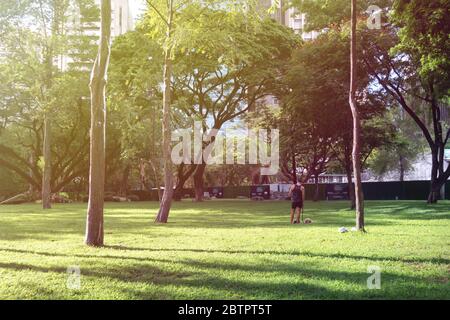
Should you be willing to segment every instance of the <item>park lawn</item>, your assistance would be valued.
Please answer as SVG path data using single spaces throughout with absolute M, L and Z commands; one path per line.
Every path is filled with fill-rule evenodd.
M 105 248 L 90 248 L 83 245 L 86 204 L 73 204 L 55 205 L 51 211 L 42 211 L 38 205 L 0 206 L 0 299 L 382 299 L 450 299 L 450 201 L 429 207 L 422 202 L 367 202 L 367 233 L 338 233 L 338 227 L 345 226 L 351 228 L 354 224 L 354 212 L 348 210 L 345 202 L 306 203 L 306 216 L 315 222 L 311 225 L 289 225 L 288 220 L 289 202 L 213 201 L 203 203 L 183 202 L 175 203 L 167 225 L 158 225 L 153 223 L 158 203 L 107 203 L 105 213 Z M 67 288 L 67 270 L 68 266 L 79 266 L 81 271 L 81 288 L 75 291 Z M 369 265 L 381 267 L 381 290 L 368 290 L 367 283 Z

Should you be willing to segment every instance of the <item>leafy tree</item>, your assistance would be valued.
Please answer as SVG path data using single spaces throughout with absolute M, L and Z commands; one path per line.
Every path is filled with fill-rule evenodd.
M 398 172 L 399 181 L 403 182 L 407 173 L 412 169 L 412 164 L 417 158 L 419 154 L 424 151 L 426 144 L 412 119 L 406 117 L 402 111 L 398 109 L 394 109 L 386 114 L 386 121 L 392 123 L 396 130 L 391 142 L 385 145 L 377 150 L 369 159 L 368 167 L 377 177 L 381 178 L 387 174 L 393 172 Z
M 396 0 L 393 4 L 393 11 L 390 17 L 395 26 L 400 28 L 398 33 L 399 41 L 396 47 L 396 51 L 408 53 L 413 60 L 418 64 L 418 72 L 422 78 L 435 81 L 439 89 L 437 95 L 444 95 L 448 94 L 448 90 L 450 70 L 450 41 L 448 36 L 450 33 L 450 25 L 449 21 L 450 7 L 449 1 L 435 0 L 426 1 L 410 0 Z
M 37 189 L 42 189 L 43 208 L 50 208 L 50 196 L 52 191 L 58 191 L 69 182 L 75 171 L 72 160 L 79 159 L 80 151 L 74 158 L 65 153 L 56 153 L 54 131 L 51 126 L 60 118 L 65 116 L 54 112 L 61 108 L 61 103 L 67 103 L 81 105 L 80 99 L 83 95 L 76 97 L 70 94 L 62 99 L 60 90 L 70 88 L 67 84 L 71 75 L 65 73 L 60 62 L 62 57 L 70 54 L 71 50 L 67 25 L 70 18 L 69 7 L 75 5 L 85 8 L 85 12 L 93 13 L 91 1 L 70 1 L 30 0 L 18 2 L 9 0 L 3 2 L 0 18 L 2 49 L 2 69 L 14 68 L 8 82 L 2 85 L 8 93 L 3 100 L 8 109 L 16 113 L 13 115 L 9 114 L 9 119 L 14 119 L 14 123 L 26 129 L 21 135 L 28 132 L 32 134 L 32 144 L 41 150 L 31 148 L 31 157 L 24 158 L 10 147 L 3 155 L 2 164 L 25 179 Z M 33 175 L 23 174 L 23 167 L 30 167 Z M 74 134 L 67 138 L 71 142 L 77 140 Z M 13 158 L 20 161 L 14 164 L 10 163 Z M 74 119 L 80 120 L 80 116 Z M 58 129 L 62 126 L 57 125 Z
M 340 30 L 351 21 L 351 8 L 352 2 L 348 0 L 335 0 L 331 1 L 327 0 L 292 0 L 290 6 L 307 15 L 306 31 L 317 30 L 324 30 L 324 31 L 332 29 L 336 30 Z M 393 0 L 359 0 L 355 5 L 358 19 L 364 19 L 368 17 L 368 12 L 367 11 L 370 6 L 376 6 L 387 12 L 392 6 Z
M 412 49 L 410 47 L 412 39 L 406 40 L 402 35 L 410 27 L 400 28 L 400 34 L 396 33 L 398 29 L 395 25 L 386 25 L 384 30 L 377 32 L 365 32 L 361 40 L 364 47 L 364 61 L 371 75 L 381 88 L 383 93 L 393 98 L 398 104 L 414 121 L 426 140 L 432 155 L 432 163 L 430 193 L 428 199 L 429 204 L 437 202 L 442 187 L 450 176 L 450 168 L 445 169 L 444 151 L 450 137 L 450 126 L 442 117 L 443 110 L 448 109 L 449 70 L 445 68 L 445 60 L 437 59 L 432 67 L 431 57 L 435 57 L 434 50 L 430 44 L 430 55 L 426 55 L 423 51 Z M 438 14 L 432 17 L 426 14 L 433 15 L 430 11 L 425 10 L 428 6 L 424 4 L 423 10 L 416 10 L 416 15 L 420 11 L 424 16 L 410 16 L 409 19 L 422 19 L 425 28 L 434 28 L 435 19 L 441 19 L 441 25 L 446 18 Z M 440 35 L 436 35 L 430 30 L 429 38 L 436 37 L 436 41 L 440 43 Z M 404 19 L 403 12 L 399 15 Z M 443 9 L 448 8 L 442 4 Z M 394 11 L 394 24 L 396 15 Z M 418 48 L 422 45 L 418 42 Z
M 115 183 L 122 187 L 118 191 L 125 196 L 127 192 L 128 179 L 133 172 L 141 172 L 141 166 L 154 168 L 152 176 L 156 173 L 153 183 L 155 187 L 159 187 L 159 174 L 162 169 L 160 165 L 161 155 L 161 110 L 162 96 L 160 82 L 162 75 L 161 70 L 162 58 L 160 45 L 154 40 L 148 37 L 142 27 L 138 26 L 136 31 L 130 32 L 115 39 L 112 48 L 109 72 L 108 94 L 110 105 L 109 109 L 108 134 L 114 134 L 116 139 L 108 141 L 109 148 L 119 150 L 119 156 L 114 158 L 114 166 L 108 159 L 108 166 L 113 166 L 117 173 L 109 175 L 118 182 L 111 181 L 107 183 Z M 121 174 L 117 175 L 118 170 Z
M 163 65 L 163 81 L 162 139 L 162 154 L 164 173 L 164 192 L 159 209 L 155 221 L 161 223 L 167 223 L 171 206 L 173 194 L 173 177 L 170 147 L 171 142 L 172 110 L 172 104 L 171 79 L 173 75 L 173 64 L 174 52 L 177 48 L 178 43 L 182 38 L 178 36 L 183 28 L 183 18 L 180 19 L 180 12 L 189 12 L 191 8 L 196 8 L 196 5 L 188 5 L 188 2 L 183 0 L 168 0 L 166 1 L 147 1 L 150 10 L 147 15 L 147 22 L 152 28 L 155 35 L 159 35 L 160 42 L 163 47 L 164 54 Z
M 278 93 L 283 106 L 284 122 L 280 127 L 286 127 L 282 136 L 286 137 L 286 148 L 284 152 L 283 170 L 286 176 L 292 175 L 292 169 L 288 168 L 288 163 L 292 163 L 294 153 L 300 171 L 306 173 L 302 178 L 308 180 L 312 177 L 317 180 L 318 176 L 327 169 L 327 165 L 330 161 L 337 160 L 346 173 L 349 181 L 349 191 L 353 189 L 352 182 L 352 118 L 348 103 L 347 95 L 349 88 L 350 63 L 347 59 L 349 49 L 349 38 L 348 29 L 340 31 L 331 31 L 297 49 L 289 63 L 290 68 L 286 72 L 282 79 L 282 91 Z M 375 91 L 367 89 L 371 79 L 362 71 L 358 76 L 358 102 L 363 128 L 361 150 L 362 165 L 369 156 L 373 150 L 387 143 L 391 137 L 393 128 L 380 120 L 384 110 L 381 98 Z
M 172 95 L 173 105 L 192 120 L 202 120 L 205 129 L 220 129 L 226 122 L 245 114 L 253 102 L 267 93 L 267 88 L 276 74 L 274 67 L 286 50 L 296 42 L 292 32 L 270 20 L 263 18 L 250 7 L 251 1 L 242 1 L 250 5 L 246 7 L 226 1 L 213 1 L 202 4 L 192 3 L 176 14 L 176 24 L 172 42 L 175 45 L 171 62 L 173 68 Z M 179 171 L 179 181 L 177 188 L 182 186 L 193 173 L 197 200 L 201 201 L 203 196 L 203 180 L 206 163 L 183 167 Z M 154 7 L 153 15 L 157 22 L 151 16 L 147 18 L 148 30 L 157 30 L 151 34 L 163 44 L 166 35 L 158 33 L 158 21 L 162 20 L 163 10 Z
M 245 115 L 257 101 L 272 91 L 275 79 L 279 73 L 280 64 L 289 56 L 291 51 L 299 42 L 291 31 L 266 18 L 260 16 L 255 12 L 232 13 L 222 10 L 206 10 L 199 21 L 200 28 L 198 42 L 194 41 L 192 47 L 187 47 L 186 54 L 175 63 L 176 74 L 174 95 L 176 99 L 182 98 L 187 101 L 186 108 L 182 110 L 191 118 L 201 120 L 204 124 L 204 128 L 220 130 L 225 123 Z M 196 167 L 194 174 L 194 184 L 196 192 L 196 200 L 201 201 L 203 197 L 203 179 L 206 165 L 204 161 Z M 205 143 L 204 148 L 209 144 Z
M 413 119 L 427 141 L 432 154 L 433 164 L 428 202 L 432 203 L 437 201 L 440 189 L 450 175 L 450 170 L 445 170 L 444 152 L 445 146 L 450 137 L 448 126 L 441 117 L 442 109 L 448 108 L 449 67 L 448 50 L 448 17 L 449 7 L 447 1 L 406 1 L 401 0 L 368 2 L 362 0 L 358 3 L 358 16 L 366 18 L 363 14 L 370 4 L 378 5 L 384 11 L 382 30 L 366 30 L 365 21 L 361 20 L 359 45 L 367 72 L 372 76 L 373 86 L 383 88 L 380 93 L 386 97 L 386 101 L 390 101 L 389 96 Z M 346 0 L 327 1 L 321 0 L 299 0 L 292 3 L 308 16 L 310 29 L 323 30 L 341 28 L 347 23 L 351 3 Z M 432 115 L 428 121 L 424 119 L 423 114 Z

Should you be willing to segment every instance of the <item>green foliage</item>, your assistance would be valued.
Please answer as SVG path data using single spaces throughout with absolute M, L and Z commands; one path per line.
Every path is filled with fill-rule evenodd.
M 82 35 L 81 26 L 73 24 L 73 8 L 81 13 L 80 21 L 94 21 L 98 16 L 98 11 L 92 0 L 42 1 L 30 0 L 17 2 L 9 1 L 2 2 L 3 10 L 0 15 L 1 38 L 0 79 L 0 114 L 2 126 L 0 132 L 2 136 L 0 160 L 5 167 L 19 175 L 36 189 L 40 187 L 42 169 L 41 165 L 43 133 L 42 128 L 44 114 L 48 115 L 52 124 L 52 187 L 57 191 L 76 177 L 87 174 L 88 136 L 88 127 L 89 119 L 86 99 L 89 95 L 89 72 L 86 68 L 93 60 L 95 54 L 92 50 L 91 36 Z M 64 59 L 72 59 L 73 63 L 64 63 Z M 79 67 L 82 60 L 85 68 Z
M 419 155 L 425 152 L 426 141 L 421 136 L 411 119 L 403 116 L 403 113 L 397 109 L 393 109 L 385 114 L 385 121 L 395 125 L 396 129 L 395 134 L 391 138 L 389 143 L 374 151 L 368 160 L 368 166 L 377 177 L 381 178 L 388 173 L 393 172 L 398 172 L 399 176 L 408 172 L 412 169 L 412 165 Z
M 321 173 L 326 170 L 328 163 L 340 158 L 343 163 L 341 171 L 350 163 L 352 134 L 352 117 L 348 102 L 348 95 L 350 79 L 350 68 L 348 56 L 349 48 L 349 35 L 346 28 L 342 30 L 331 30 L 321 35 L 317 39 L 304 44 L 294 52 L 280 81 L 281 90 L 277 93 L 281 101 L 282 109 L 276 114 L 259 113 L 266 125 L 275 126 L 281 130 L 281 147 L 285 162 L 292 160 L 292 153 L 296 154 L 298 165 L 310 171 L 315 175 L 317 169 Z M 393 134 L 394 127 L 382 118 L 385 110 L 381 98 L 376 91 L 370 88 L 371 81 L 365 69 L 358 73 L 358 105 L 363 122 L 362 153 L 363 160 L 371 154 L 374 149 L 389 144 Z
M 301 12 L 307 14 L 307 31 L 313 30 L 334 29 L 340 29 L 341 27 L 349 22 L 351 14 L 351 1 L 347 0 L 292 0 L 290 4 Z M 392 5 L 393 0 L 357 0 L 358 16 L 361 18 L 367 18 L 367 10 L 371 5 L 375 5 L 383 9 L 389 9 Z
M 391 17 L 395 25 L 400 28 L 399 33 L 399 43 L 396 48 L 396 52 L 405 52 L 409 54 L 411 58 L 419 64 L 419 71 L 421 76 L 427 79 L 431 78 L 440 85 L 441 95 L 449 94 L 450 86 L 450 9 L 450 3 L 445 0 L 431 0 L 427 1 L 409 0 L 395 0 L 393 13 Z

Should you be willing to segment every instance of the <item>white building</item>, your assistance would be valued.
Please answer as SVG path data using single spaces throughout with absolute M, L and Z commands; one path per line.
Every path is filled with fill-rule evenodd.
M 112 17 L 111 22 L 111 35 L 112 39 L 134 29 L 134 18 L 132 10 L 131 11 L 130 1 L 137 1 L 135 0 L 111 0 Z M 90 22 L 82 21 L 80 12 L 78 8 L 72 8 L 71 18 L 65 29 L 68 36 L 73 35 L 83 35 L 92 37 L 91 43 L 94 45 L 98 43 L 100 36 L 100 21 Z M 78 54 L 76 52 L 72 52 L 68 55 L 62 55 L 56 59 L 55 64 L 57 64 L 60 70 L 67 71 L 70 66 L 74 64 L 73 56 Z M 85 63 L 81 63 L 77 68 L 83 70 L 90 70 L 91 61 L 85 61 Z M 100 6 L 101 0 L 94 0 L 96 5 Z
M 272 14 L 272 18 L 281 24 L 290 28 L 297 34 L 301 36 L 304 41 L 308 41 L 313 40 L 318 37 L 320 33 L 316 31 L 312 31 L 306 32 L 305 30 L 306 28 L 307 18 L 306 14 L 298 12 L 295 8 L 286 8 L 286 0 L 279 0 L 278 5 L 278 9 Z M 267 105 L 277 107 L 279 107 L 279 102 L 277 97 L 271 96 L 267 96 L 256 103 L 258 104 Z M 264 11 L 271 8 L 273 4 L 273 0 L 260 0 L 260 4 Z
M 132 12 L 131 14 L 130 6 L 129 2 L 134 0 L 112 0 L 111 4 L 112 8 L 112 17 L 111 34 L 113 38 L 123 34 L 129 31 L 133 30 L 134 26 Z M 96 0 L 96 3 L 100 4 L 100 0 Z
M 281 24 L 293 29 L 295 33 L 301 35 L 302 39 L 306 41 L 316 39 L 320 32 L 315 31 L 305 32 L 306 26 L 307 18 L 306 14 L 298 12 L 295 8 L 286 8 L 286 0 L 279 0 L 278 9 L 272 15 L 273 18 Z M 260 0 L 261 6 L 266 9 L 269 8 L 273 5 L 273 0 Z

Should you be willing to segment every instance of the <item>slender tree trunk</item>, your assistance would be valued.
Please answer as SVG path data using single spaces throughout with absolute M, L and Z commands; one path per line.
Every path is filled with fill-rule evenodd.
M 356 209 L 355 190 L 353 179 L 352 163 L 351 146 L 345 148 L 345 169 L 347 177 L 348 190 L 349 198 L 351 205 L 351 210 L 355 210 Z
M 33 149 L 30 153 L 29 162 L 30 166 L 29 173 L 30 181 L 34 179 L 34 172 L 32 168 L 36 166 L 36 157 L 34 152 Z M 34 201 L 37 199 L 39 199 L 39 189 L 37 189 L 33 183 L 29 182 L 28 191 L 31 200 Z
M 144 160 L 145 159 L 140 159 L 139 167 L 140 185 L 140 190 L 142 191 L 147 190 L 147 185 L 146 172 L 145 168 L 146 164 Z
M 95 61 L 91 75 L 90 85 L 91 99 L 90 161 L 89 184 L 89 200 L 87 212 L 87 217 L 85 243 L 90 246 L 103 246 L 104 242 L 104 228 L 103 221 L 104 199 L 105 169 L 105 134 L 106 112 L 106 101 L 105 92 L 107 72 L 110 54 L 111 22 L 111 0 L 101 0 L 101 37 L 97 57 Z
M 433 161 L 432 170 L 432 175 L 430 183 L 430 194 L 429 192 L 427 203 L 430 204 L 436 204 L 440 198 L 441 189 L 445 183 L 445 180 L 441 179 L 438 175 L 438 167 L 437 169 L 438 164 Z
M 318 202 L 319 200 L 319 177 L 317 173 L 314 177 L 315 187 L 314 202 Z
M 122 176 L 120 188 L 120 192 L 119 192 L 121 196 L 126 197 L 128 194 L 128 183 L 131 166 L 130 164 L 127 164 L 123 171 Z
M 206 163 L 201 163 L 203 164 L 198 165 L 196 170 L 194 174 L 194 185 L 195 197 L 195 201 L 200 202 L 202 202 L 204 198 L 204 174 L 206 167 Z
M 442 187 L 442 184 L 440 184 L 434 180 L 431 183 L 429 196 L 428 197 L 428 201 L 427 199 L 428 204 L 436 204 L 438 201 L 440 197 L 440 191 Z
M 436 204 L 441 197 L 441 191 L 444 185 L 448 179 L 447 175 L 444 169 L 444 155 L 443 157 L 444 148 L 443 143 L 440 148 L 432 148 L 432 166 L 430 184 L 430 191 L 428 197 L 427 204 Z
M 346 169 L 347 181 L 348 189 L 349 199 L 351 203 L 351 210 L 355 210 L 356 206 L 355 201 L 355 189 L 353 183 L 352 173 L 351 169 L 351 165 Z
M 176 187 L 174 191 L 174 200 L 179 201 L 180 201 L 183 195 L 182 192 L 184 188 L 184 186 L 187 181 L 192 175 L 195 171 L 196 170 L 196 166 L 192 166 L 186 173 L 183 172 L 183 168 L 179 168 L 181 169 L 178 174 L 178 179 Z M 184 164 L 180 165 L 183 166 L 183 165 Z
M 168 46 L 165 50 L 164 67 L 164 76 L 163 74 L 164 81 L 163 104 L 163 120 L 162 125 L 163 137 L 162 141 L 163 147 L 164 173 L 164 185 L 165 187 L 163 196 L 160 204 L 160 208 L 155 221 L 159 223 L 167 223 L 172 202 L 173 192 L 173 177 L 171 155 L 171 150 L 170 146 L 171 142 L 171 87 L 172 67 L 171 48 L 168 42 Z M 168 21 L 166 39 L 170 42 L 172 34 L 173 6 L 173 0 L 169 0 L 169 16 Z
M 158 166 L 158 170 L 156 167 L 151 159 L 150 158 L 149 163 L 152 168 L 152 170 L 154 175 L 155 183 L 157 191 L 158 198 L 158 202 L 161 203 L 162 197 L 161 193 L 160 176 L 159 172 L 160 168 L 159 167 L 161 166 Z
M 356 0 L 351 0 L 352 13 L 351 24 L 352 24 L 351 31 L 351 55 L 350 59 L 351 75 L 350 85 L 349 102 L 353 117 L 353 151 L 352 155 L 353 165 L 353 169 L 355 180 L 355 193 L 356 215 L 356 229 L 363 232 L 365 227 L 364 214 L 364 199 L 362 186 L 361 169 L 361 156 L 360 152 L 361 148 L 361 122 L 356 100 L 357 80 L 357 55 L 356 36 L 357 14 L 357 7 Z
M 51 209 L 51 168 L 52 170 L 51 163 L 51 125 L 49 115 L 45 113 L 44 118 L 44 132 L 43 153 L 44 165 L 43 169 L 42 182 L 42 203 L 43 209 Z

